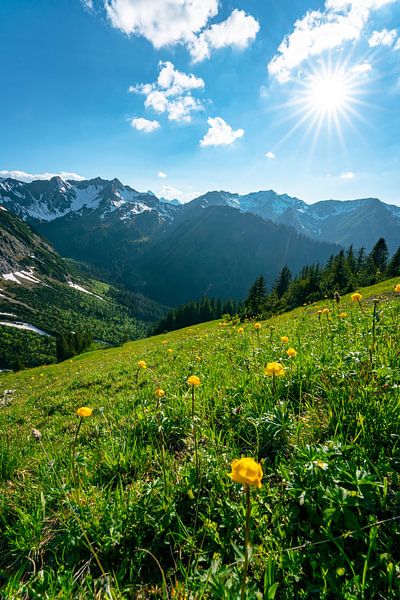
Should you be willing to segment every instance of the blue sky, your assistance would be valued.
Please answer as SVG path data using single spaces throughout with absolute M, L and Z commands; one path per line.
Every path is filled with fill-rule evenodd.
M 0 177 L 19 170 L 24 178 L 69 172 L 84 177 L 116 177 L 140 190 L 152 190 L 159 195 L 189 199 L 214 188 L 243 193 L 269 188 L 312 202 L 329 198 L 347 199 L 372 196 L 400 205 L 400 0 L 145 0 L 1 0 L 0 9 L 1 94 Z

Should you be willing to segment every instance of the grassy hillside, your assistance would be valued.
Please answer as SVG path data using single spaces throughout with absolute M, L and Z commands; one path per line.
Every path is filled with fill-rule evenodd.
M 249 322 L 240 333 L 239 325 L 210 323 L 84 355 L 61 364 L 0 376 L 0 595 L 6 598 L 122 598 L 239 599 L 244 566 L 245 488 L 228 477 L 232 460 L 250 456 L 263 466 L 262 488 L 251 487 L 250 563 L 242 597 L 290 600 L 294 598 L 394 599 L 400 597 L 400 392 L 400 295 L 393 292 L 397 279 L 364 290 L 361 305 L 345 296 L 338 307 L 327 301 L 299 309 L 263 323 L 259 332 Z M 281 363 L 285 375 L 269 378 L 264 369 L 272 360 Z M 93 409 L 92 416 L 79 418 L 75 411 L 84 405 Z M 200 385 L 192 388 L 186 381 L 191 374 L 199 377 Z M 297 356 L 288 357 L 289 347 L 296 349 Z M 147 369 L 138 367 L 138 360 L 147 362 Z M 157 397 L 155 391 L 161 388 L 166 396 Z
M 0 294 L 0 322 L 22 322 L 31 324 L 52 336 L 62 333 L 73 331 L 90 334 L 93 339 L 115 345 L 130 339 L 143 338 L 154 325 L 165 313 L 164 307 L 142 296 L 96 280 L 79 278 L 75 276 L 73 281 L 91 293 L 86 293 L 53 279 L 47 279 L 47 285 L 21 285 L 11 282 L 2 283 L 3 288 Z M 56 362 L 56 343 L 54 337 L 44 337 L 32 332 L 19 330 L 9 326 L 0 324 L 0 368 L 14 368 L 29 367 Z

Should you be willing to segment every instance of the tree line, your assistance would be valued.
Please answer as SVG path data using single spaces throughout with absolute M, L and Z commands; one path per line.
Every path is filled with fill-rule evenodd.
M 165 318 L 160 321 L 154 330 L 154 335 L 183 328 L 192 325 L 220 318 L 224 314 L 234 315 L 238 309 L 238 303 L 231 299 L 226 300 L 204 297 L 198 301 L 191 301 L 169 311 Z
M 239 314 L 242 319 L 267 317 L 273 314 L 290 310 L 305 303 L 315 302 L 326 296 L 332 297 L 334 293 L 344 294 L 354 291 L 356 288 L 375 284 L 382 280 L 400 275 L 400 246 L 390 259 L 386 242 L 384 238 L 380 238 L 368 255 L 363 248 L 355 252 L 351 245 L 347 251 L 342 250 L 336 255 L 332 255 L 324 266 L 318 263 L 305 266 L 297 276 L 293 277 L 288 267 L 284 266 L 272 287 L 272 291 L 268 293 L 265 278 L 261 275 L 256 279 L 249 290 L 247 297 L 240 307 Z
M 274 314 L 287 311 L 304 304 L 317 301 L 326 296 L 331 296 L 335 293 L 346 294 L 360 287 L 371 285 L 387 278 L 400 276 L 400 246 L 390 260 L 385 238 L 380 238 L 368 255 L 363 247 L 356 252 L 352 246 L 330 257 L 325 266 L 318 263 L 306 265 L 295 278 L 287 266 L 283 266 L 269 293 L 264 275 L 258 276 L 250 288 L 246 299 L 240 303 L 233 301 L 205 297 L 198 301 L 189 302 L 171 310 L 158 324 L 153 331 L 153 335 L 220 318 L 225 314 L 233 315 L 238 314 L 241 320 L 255 318 L 266 318 Z

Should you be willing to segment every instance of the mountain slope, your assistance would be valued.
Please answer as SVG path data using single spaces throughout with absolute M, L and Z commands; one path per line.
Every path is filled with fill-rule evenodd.
M 61 280 L 66 280 L 67 276 L 67 269 L 62 260 L 48 243 L 35 232 L 32 228 L 3 206 L 0 205 L 0 273 L 5 274 L 15 271 L 23 271 L 28 268 L 33 269 L 39 274 L 54 276 Z
M 142 291 L 157 300 L 170 304 L 178 304 L 206 295 L 228 298 L 242 299 L 255 278 L 262 273 L 270 286 L 285 263 L 295 274 L 306 264 L 316 261 L 325 262 L 330 255 L 338 250 L 337 246 L 317 242 L 301 236 L 293 229 L 272 223 L 250 214 L 244 214 L 232 208 L 216 206 L 205 208 L 190 206 L 190 214 L 177 218 L 172 227 L 149 246 L 140 259 L 139 278 L 147 282 Z M 126 272 L 126 282 L 133 284 Z M 151 272 L 151 278 L 145 276 Z
M 261 323 L 259 331 L 249 322 L 240 330 L 235 322 L 210 323 L 84 355 L 64 363 L 18 373 L 0 374 L 0 507 L 0 598 L 115 599 L 198 598 L 219 600 L 239 598 L 244 564 L 240 555 L 245 536 L 246 490 L 234 471 L 241 456 L 258 462 L 257 479 L 249 472 L 251 487 L 251 540 L 253 549 L 246 581 L 246 599 L 265 598 L 287 600 L 296 598 L 379 599 L 394 600 L 400 598 L 399 557 L 399 465 L 400 303 L 393 290 L 398 280 L 391 280 L 361 291 L 363 311 L 349 296 L 341 298 L 339 307 L 323 299 L 320 306 L 306 306 Z M 264 367 L 269 363 L 282 365 L 281 377 L 269 377 Z M 84 405 L 94 412 L 79 420 L 76 411 Z M 377 297 L 379 320 L 371 332 Z M 198 387 L 186 383 L 189 375 L 198 376 Z M 138 370 L 138 361 L 144 360 L 150 368 Z M 288 357 L 288 348 L 293 347 L 298 355 Z M 329 315 L 317 315 L 324 308 Z
M 348 201 L 328 200 L 309 205 L 297 198 L 291 197 L 285 194 L 279 195 L 272 190 L 268 190 L 242 195 L 221 191 L 209 192 L 189 203 L 197 207 L 222 206 L 229 206 L 238 210 L 251 213 L 278 224 L 282 224 L 293 227 L 300 233 L 317 240 L 330 242 L 345 246 L 352 245 L 358 247 L 364 246 L 368 252 L 380 237 L 385 237 L 390 251 L 394 252 L 399 245 L 400 233 L 400 207 L 386 204 L 375 198 L 370 198 Z
M 258 274 L 263 273 L 270 285 L 286 262 L 294 275 L 305 264 L 324 261 L 338 249 L 334 245 L 364 247 L 369 251 L 379 237 L 385 237 L 391 253 L 397 249 L 400 237 L 400 207 L 387 205 L 376 199 L 364 199 L 352 201 L 325 201 L 310 205 L 296 198 L 270 190 L 241 195 L 223 191 L 212 191 L 183 205 L 161 201 L 150 192 L 141 193 L 115 179 L 110 181 L 99 178 L 77 182 L 54 178 L 49 181 L 38 181 L 26 184 L 10 179 L 0 181 L 0 197 L 7 207 L 20 215 L 48 239 L 62 255 L 84 262 L 94 267 L 94 272 L 165 303 L 182 303 L 206 293 L 239 299 L 245 295 L 249 285 Z M 197 277 L 189 277 L 190 272 L 197 272 Z
M 87 334 L 95 339 L 114 344 L 144 336 L 149 328 L 165 314 L 164 307 L 137 294 L 83 277 L 72 264 L 62 259 L 46 241 L 42 238 L 26 223 L 0 205 L 0 368 L 28 366 L 51 362 L 56 360 L 55 336 L 68 332 L 75 332 Z

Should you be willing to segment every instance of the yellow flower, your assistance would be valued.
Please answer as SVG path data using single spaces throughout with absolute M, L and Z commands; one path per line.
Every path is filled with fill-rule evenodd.
M 262 326 L 261 327 L 261 323 L 257 322 L 254 324 L 254 328 L 257 330 L 260 330 Z
M 147 367 L 147 365 L 145 361 L 143 360 L 139 360 L 137 363 L 138 367 L 142 369 L 146 369 Z
M 200 362 L 201 361 L 201 357 L 198 355 L 197 354 L 195 358 L 196 360 L 196 361 Z
M 247 457 L 236 459 L 231 463 L 232 472 L 228 474 L 233 481 L 245 485 L 253 485 L 259 488 L 262 486 L 261 481 L 263 474 L 261 464 L 257 463 L 253 458 Z
M 395 291 L 396 293 L 400 293 L 400 283 L 395 286 Z
M 200 385 L 200 378 L 194 375 L 191 375 L 187 380 L 187 382 L 189 385 L 196 386 L 196 387 Z
M 283 343 L 285 344 L 289 342 L 289 338 L 286 336 L 281 336 L 281 338 L 280 338 L 282 342 Z
M 325 462 L 321 460 L 314 460 L 313 463 L 314 465 L 323 470 L 327 470 L 328 468 L 328 464 Z
M 319 316 L 321 315 L 323 311 L 320 309 L 319 309 L 316 314 Z
M 348 316 L 346 312 L 343 312 L 339 314 L 338 317 L 341 318 L 346 318 Z
M 330 313 L 330 309 L 329 308 L 325 308 L 323 309 L 321 314 L 328 314 Z
M 163 389 L 159 388 L 157 388 L 155 392 L 155 396 L 158 398 L 161 398 L 165 396 L 165 391 Z
M 297 351 L 293 348 L 289 348 L 287 351 L 287 355 L 290 357 L 293 357 L 297 355 Z
M 282 376 L 285 374 L 285 370 L 282 364 L 281 364 L 277 362 L 271 362 L 270 364 L 269 362 L 265 368 L 265 374 L 270 377 L 275 376 Z
M 237 333 L 242 334 L 244 333 L 244 329 L 243 327 L 239 327 L 237 331 Z
M 358 293 L 353 293 L 351 296 L 351 300 L 354 302 L 360 302 L 362 300 L 362 296 L 361 294 L 357 292 Z
M 168 343 L 167 340 L 163 340 L 162 343 L 164 345 L 166 345 Z
M 78 416 L 82 418 L 84 417 L 88 417 L 92 415 L 92 409 L 88 407 L 81 407 L 76 411 Z
M 170 355 L 173 351 L 171 348 L 168 348 L 167 351 Z

